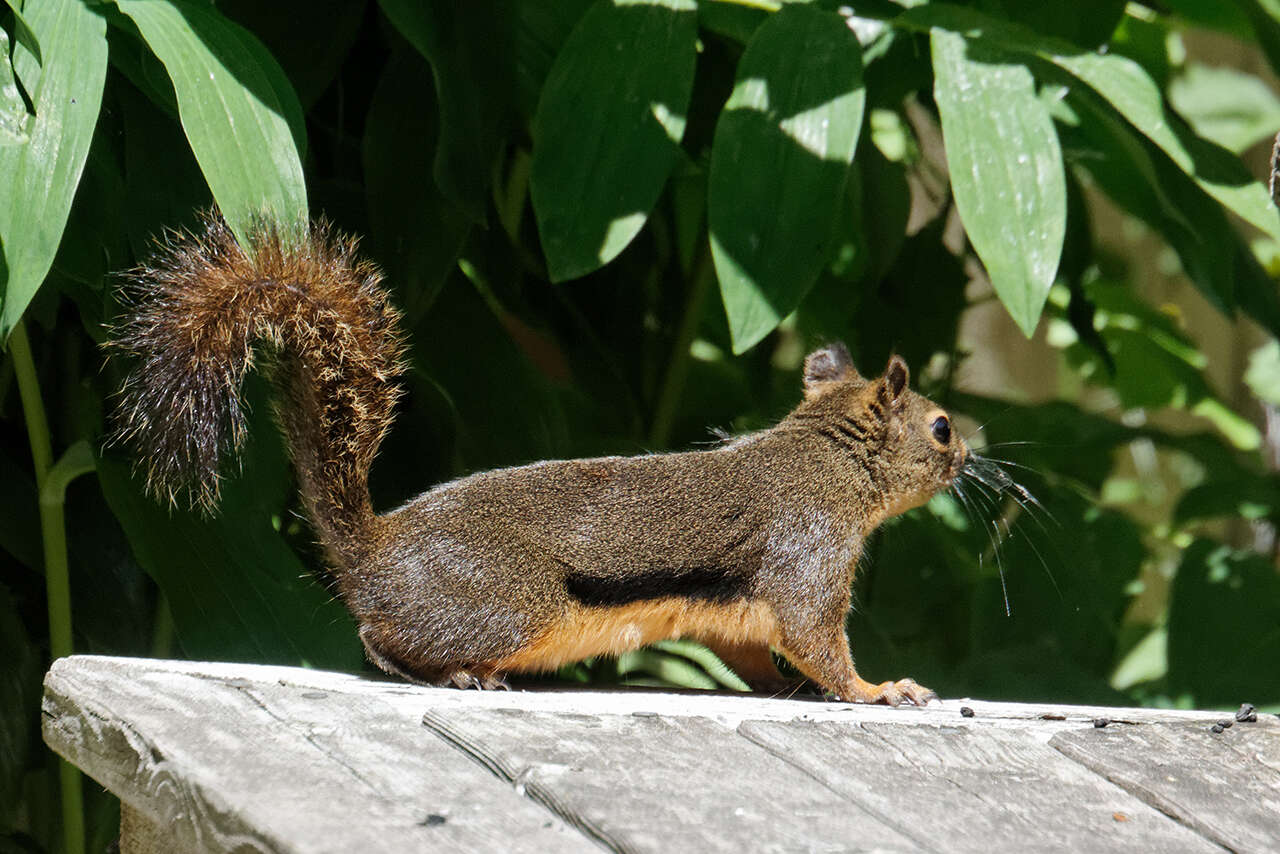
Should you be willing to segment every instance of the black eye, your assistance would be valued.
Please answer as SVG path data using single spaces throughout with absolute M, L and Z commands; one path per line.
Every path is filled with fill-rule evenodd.
M 932 422 L 932 435 L 939 443 L 945 445 L 949 443 L 951 436 L 951 430 L 949 420 L 946 416 L 940 416 Z

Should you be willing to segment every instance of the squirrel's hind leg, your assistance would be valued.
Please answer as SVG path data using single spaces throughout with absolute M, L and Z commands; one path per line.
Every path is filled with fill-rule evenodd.
M 796 680 L 787 679 L 777 668 L 767 643 L 745 641 L 728 641 L 714 637 L 701 637 L 697 639 L 708 647 L 726 665 L 755 691 L 772 694 L 785 693 L 796 686 Z
M 379 646 L 376 640 L 376 632 L 366 623 L 358 632 L 369 660 L 383 671 L 412 683 L 427 686 L 448 686 L 464 689 L 497 690 L 511 690 L 509 686 L 495 668 L 483 665 L 461 666 L 444 666 L 429 668 L 411 667 Z

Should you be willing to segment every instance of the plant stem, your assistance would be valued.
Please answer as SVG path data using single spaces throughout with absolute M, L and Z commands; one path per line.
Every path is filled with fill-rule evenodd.
M 52 442 L 29 341 L 23 322 L 19 320 L 11 333 L 9 344 L 23 408 L 39 496 L 49 620 L 51 657 L 55 659 L 73 653 L 70 595 L 63 503 L 68 474 L 75 463 L 66 459 L 60 461 L 58 475 L 53 478 Z M 85 851 L 82 782 L 78 769 L 63 760 L 59 760 L 63 850 L 68 854 L 81 854 Z M 50 502 L 46 495 L 46 484 L 55 487 L 48 492 L 57 493 L 58 501 Z M 91 458 L 87 444 L 78 443 Z
M 703 303 L 714 277 L 709 248 L 704 247 L 695 269 L 680 325 L 671 353 L 648 438 L 650 446 L 655 450 L 665 448 L 668 444 L 673 420 L 683 389 L 690 356 L 690 347 L 697 329 Z

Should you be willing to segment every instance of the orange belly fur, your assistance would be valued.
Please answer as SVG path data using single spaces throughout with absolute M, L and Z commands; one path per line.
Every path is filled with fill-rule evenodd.
M 577 606 L 559 623 L 517 652 L 491 664 L 496 672 L 533 672 L 549 670 L 593 656 L 615 656 L 659 640 L 685 637 L 718 639 L 730 643 L 776 644 L 777 624 L 771 609 L 762 602 L 740 601 L 724 604 L 671 597 L 608 608 Z

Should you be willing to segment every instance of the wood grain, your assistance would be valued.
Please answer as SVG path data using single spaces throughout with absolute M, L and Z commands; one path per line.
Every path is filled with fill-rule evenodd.
M 1204 725 L 1169 725 L 1109 728 L 1092 732 L 1060 733 L 1050 739 L 1049 745 L 1222 846 L 1238 852 L 1276 852 L 1280 847 L 1280 764 L 1280 722 L 1268 715 L 1253 723 L 1239 723 L 1217 735 Z
M 168 829 L 185 851 L 323 852 L 437 850 L 593 851 L 587 840 L 458 753 L 418 724 L 371 699 L 248 679 L 214 680 L 160 670 L 149 672 L 65 658 L 57 663 L 45 682 L 44 731 L 47 743 L 147 818 Z
M 747 738 L 936 851 L 987 852 L 994 850 L 1124 852 L 1141 850 L 1216 851 L 1220 850 L 1133 796 L 1070 761 L 1025 731 L 1004 728 L 942 727 L 826 721 L 811 724 L 748 721 L 738 729 Z
M 920 851 L 912 840 L 736 734 L 733 730 L 697 716 L 671 719 L 652 714 L 596 716 L 477 710 L 426 713 L 424 724 L 611 850 L 630 852 L 703 851 Z
M 436 689 L 345 674 L 273 666 L 75 656 L 55 662 L 45 682 L 44 730 L 47 743 L 123 800 L 126 854 L 151 850 L 312 852 L 521 851 L 975 851 L 1280 851 L 1280 722 L 1269 716 L 1213 734 L 1208 729 L 1223 713 L 947 700 L 924 708 L 890 708 L 727 693 L 555 687 L 497 693 Z M 1104 730 L 1091 726 L 1101 716 L 1112 721 Z

